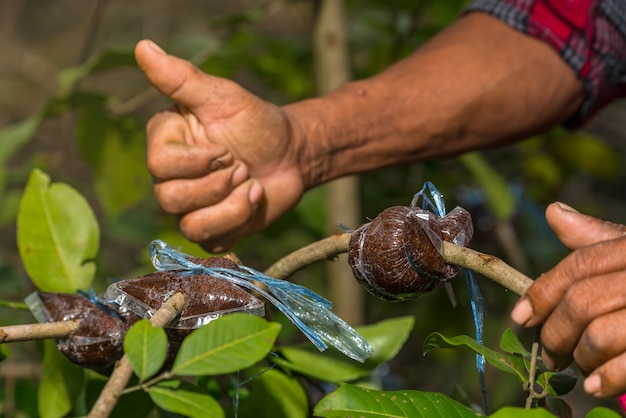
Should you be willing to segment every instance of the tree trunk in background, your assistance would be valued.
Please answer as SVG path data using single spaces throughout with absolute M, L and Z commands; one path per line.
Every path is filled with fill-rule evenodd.
M 321 95 L 332 91 L 350 79 L 350 73 L 347 46 L 347 33 L 344 15 L 344 0 L 320 0 L 314 28 L 314 57 L 317 94 Z M 330 298 L 333 303 L 333 311 L 351 325 L 363 324 L 363 290 L 354 278 L 347 261 L 345 253 L 333 262 L 327 264 L 327 274 L 329 285 Z M 339 232 L 337 224 L 339 222 L 355 228 L 361 224 L 358 185 L 358 180 L 355 175 L 333 181 L 325 186 L 326 198 L 326 228 L 329 235 Z

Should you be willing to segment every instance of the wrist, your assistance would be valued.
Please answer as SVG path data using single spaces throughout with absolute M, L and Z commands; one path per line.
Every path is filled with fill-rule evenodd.
M 329 122 L 319 113 L 320 98 L 313 98 L 283 106 L 282 109 L 288 121 L 288 140 L 289 146 L 294 152 L 297 169 L 301 176 L 304 190 L 309 190 L 330 180 L 329 169 L 330 150 L 325 128 Z

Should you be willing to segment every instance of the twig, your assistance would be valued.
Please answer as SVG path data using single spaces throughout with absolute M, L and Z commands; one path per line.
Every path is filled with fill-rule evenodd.
M 104 418 L 109 417 L 124 389 L 132 375 L 133 371 L 127 356 L 125 354 L 116 366 L 116 367 L 90 412 L 87 418 Z M 183 293 L 177 292 L 166 301 L 155 313 L 149 322 L 155 327 L 163 327 L 173 320 L 182 310 L 185 302 L 185 297 Z
M 533 342 L 531 351 L 529 371 L 529 380 L 527 389 L 529 393 L 525 405 L 525 409 L 530 409 L 532 405 L 535 400 L 544 398 L 549 394 L 546 386 L 541 393 L 537 393 L 535 390 L 539 344 L 539 328 L 535 328 L 535 339 Z
M 23 341 L 65 337 L 75 330 L 78 325 L 81 321 L 80 319 L 72 320 L 44 323 L 28 324 L 0 327 L 0 343 L 16 342 Z
M 497 257 L 479 252 L 465 247 L 461 247 L 445 241 L 443 243 L 443 256 L 447 263 L 463 267 L 476 272 L 500 284 L 506 288 L 521 296 L 534 281 L 530 278 L 513 268 Z
M 343 253 L 347 252 L 351 234 L 348 233 L 338 235 L 334 235 L 313 243 L 307 246 L 303 247 L 280 259 L 266 270 L 265 274 L 273 278 L 282 279 L 289 277 L 297 271 L 317 261 L 326 260 L 330 260 Z
M 463 247 L 444 241 L 443 250 L 443 258 L 449 263 L 472 270 L 500 284 L 518 295 L 522 295 L 531 284 L 533 280 L 513 268 L 497 257 Z M 287 278 L 297 271 L 317 261 L 331 259 L 342 253 L 347 252 L 351 234 L 347 233 L 340 235 L 335 235 L 321 240 L 295 251 L 279 260 L 264 272 L 269 276 L 281 279 Z

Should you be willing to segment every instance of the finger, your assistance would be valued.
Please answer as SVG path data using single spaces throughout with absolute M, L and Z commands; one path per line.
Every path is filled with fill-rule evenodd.
M 597 331 L 603 331 L 596 328 L 600 319 L 616 311 L 626 308 L 626 301 L 623 296 L 626 292 L 625 272 L 617 272 L 580 281 L 572 284 L 542 327 L 541 338 L 545 352 L 544 356 L 544 362 L 548 368 L 562 370 L 572 362 L 574 350 L 580 348 L 579 340 L 584 334 L 589 338 L 598 337 L 599 342 L 604 335 L 598 335 Z M 581 368 L 590 371 L 598 365 L 587 366 L 587 362 L 593 360 L 583 356 L 584 364 L 578 363 Z M 593 343 L 593 338 L 588 342 Z
M 623 255 L 626 250 L 626 238 L 619 238 L 605 241 L 574 251 L 552 269 L 540 277 L 531 285 L 513 311 L 511 315 L 513 320 L 520 325 L 528 327 L 536 326 L 547 318 L 563 297 L 572 284 L 589 277 L 608 274 L 626 269 L 626 259 Z
M 135 56 L 138 64 L 150 82 L 160 91 L 177 102 L 189 107 L 191 111 L 199 116 L 202 121 L 206 115 L 217 120 L 230 116 L 239 110 L 242 103 L 238 98 L 249 94 L 232 81 L 208 75 L 204 73 L 188 61 L 167 54 L 153 42 L 148 40 L 142 40 L 136 45 Z
M 181 215 L 198 210 L 199 209 L 217 204 L 223 200 L 238 186 L 248 178 L 248 171 L 245 165 L 240 163 L 236 163 L 227 168 L 213 172 L 211 174 L 195 179 L 178 179 L 155 183 L 154 189 L 157 200 L 162 209 L 170 214 Z
M 221 202 L 217 205 L 206 207 L 184 215 L 179 222 L 179 226 L 184 235 L 190 240 L 200 244 L 208 251 L 215 253 L 222 252 L 230 249 L 238 239 L 260 229 L 264 224 L 256 220 L 264 216 L 263 188 L 258 181 L 250 179 L 238 186 Z
M 584 388 L 586 392 L 597 397 L 614 397 L 626 392 L 626 353 L 622 353 L 614 357 L 595 370 L 584 382 Z
M 548 206 L 546 210 L 546 218 L 549 225 L 563 244 L 570 249 L 575 249 L 594 244 L 601 241 L 617 238 L 626 235 L 626 226 L 613 223 L 580 213 L 567 205 L 557 202 Z
M 233 158 L 225 147 L 210 142 L 202 132 L 195 128 L 196 132 L 192 132 L 192 126 L 189 122 L 189 118 L 171 111 L 165 111 L 154 116 L 149 122 L 147 128 L 147 165 L 150 172 L 157 180 L 165 180 L 187 178 L 197 178 L 232 164 Z
M 589 324 L 582 336 L 574 352 L 574 358 L 580 369 L 585 373 L 589 373 L 620 354 L 626 352 L 626 309 L 622 309 L 599 317 Z

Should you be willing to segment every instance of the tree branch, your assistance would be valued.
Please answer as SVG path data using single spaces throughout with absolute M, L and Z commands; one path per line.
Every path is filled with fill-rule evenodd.
M 90 412 L 87 418 L 104 418 L 109 417 L 124 389 L 132 375 L 133 371 L 127 356 L 125 354 L 119 362 Z M 185 302 L 185 297 L 183 293 L 177 292 L 166 301 L 155 313 L 149 322 L 155 327 L 163 327 L 173 320 L 182 310 Z
M 463 267 L 476 272 L 496 282 L 520 296 L 524 293 L 533 282 L 530 278 L 513 268 L 497 257 L 491 255 L 478 252 L 469 248 L 457 246 L 444 240 L 443 245 L 443 256 L 447 263 Z
M 297 271 L 317 261 L 326 260 L 331 260 L 340 254 L 347 252 L 351 234 L 348 233 L 338 235 L 334 235 L 308 245 L 299 249 L 280 259 L 266 270 L 265 274 L 271 277 L 279 279 L 284 279 L 291 276 Z
M 68 336 L 71 332 L 75 330 L 78 325 L 81 321 L 79 318 L 75 320 L 62 321 L 54 322 L 29 324 L 10 326 L 0 327 L 0 343 L 17 342 L 21 341 L 36 340 L 52 338 L 60 338 Z
M 497 257 L 479 252 L 466 247 L 462 247 L 443 241 L 443 257 L 448 263 L 472 270 L 500 284 L 518 295 L 522 295 L 531 284 L 533 280 L 513 268 Z M 351 235 L 349 232 L 341 235 L 335 235 L 321 240 L 295 251 L 277 261 L 264 272 L 269 276 L 280 279 L 287 278 L 299 270 L 317 261 L 334 259 L 338 254 L 347 252 Z

